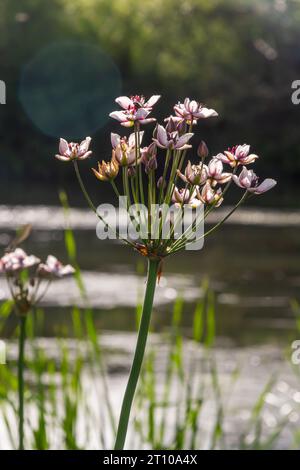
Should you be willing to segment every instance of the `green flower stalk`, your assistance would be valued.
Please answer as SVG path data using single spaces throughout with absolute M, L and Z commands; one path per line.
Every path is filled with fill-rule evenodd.
M 73 267 L 69 265 L 63 266 L 61 262 L 51 255 L 48 256 L 46 262 L 42 263 L 40 259 L 33 255 L 28 255 L 20 248 L 16 248 L 12 251 L 8 251 L 0 260 L 0 272 L 6 276 L 7 283 L 19 322 L 18 362 L 18 406 L 19 421 L 18 430 L 19 444 L 18 446 L 19 450 L 24 450 L 24 391 L 25 387 L 24 380 L 25 358 L 26 330 L 26 321 L 29 313 L 42 299 L 46 293 L 51 281 L 74 273 Z
M 114 450 L 122 450 L 124 447 L 132 404 L 140 373 L 145 351 L 151 317 L 157 277 L 159 266 L 159 261 L 148 259 L 148 271 L 146 288 L 143 307 L 139 329 L 135 352 L 133 361 L 122 405 Z
M 19 322 L 20 327 L 19 340 L 18 365 L 18 388 L 19 410 L 19 450 L 24 450 L 24 354 L 26 334 L 26 316 L 21 316 Z
M 89 149 L 91 140 L 88 136 L 80 145 L 60 139 L 58 159 L 66 162 L 73 161 L 77 179 L 88 204 L 96 214 L 107 230 L 117 238 L 122 239 L 148 260 L 148 271 L 144 302 L 133 361 L 122 404 L 115 445 L 115 449 L 124 449 L 131 410 L 144 356 L 157 280 L 161 276 L 162 262 L 170 255 L 197 245 L 204 237 L 220 227 L 230 216 L 250 195 L 263 193 L 274 187 L 277 182 L 269 178 L 259 184 L 258 179 L 254 172 L 245 168 L 257 160 L 257 155 L 251 154 L 249 145 L 239 145 L 214 156 L 207 162 L 209 151 L 204 141 L 198 142 L 193 156 L 193 144 L 195 130 L 202 119 L 217 117 L 217 112 L 194 100 L 187 98 L 174 106 L 174 114 L 165 119 L 166 125 L 157 124 L 154 130 L 152 139 L 147 146 L 142 146 L 144 134 L 140 127 L 155 122 L 155 118 L 149 117 L 160 96 L 155 94 L 148 101 L 142 96 L 135 95 L 130 97 L 122 96 L 115 100 L 122 109 L 109 115 L 124 127 L 133 128 L 133 132 L 128 136 L 121 136 L 115 133 L 111 133 L 112 157 L 109 162 L 102 161 L 93 172 L 99 181 L 109 183 L 114 193 L 118 198 L 125 197 L 129 223 L 134 225 L 135 231 L 128 230 L 127 237 L 120 236 L 119 227 L 110 227 L 93 203 L 81 177 L 78 161 L 87 159 L 91 153 Z M 221 221 L 207 231 L 199 233 L 197 229 L 205 220 L 211 211 L 216 209 L 221 205 L 232 182 L 244 191 L 237 203 Z M 185 159 L 190 151 L 189 159 L 184 170 Z M 244 166 L 239 175 L 235 174 L 240 166 Z M 229 168 L 224 171 L 224 164 Z M 116 181 L 121 174 L 120 182 Z

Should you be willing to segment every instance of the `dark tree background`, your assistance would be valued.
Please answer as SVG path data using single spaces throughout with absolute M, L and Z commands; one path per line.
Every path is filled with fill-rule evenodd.
M 75 108 L 70 106 L 69 97 L 64 104 L 64 90 L 68 90 L 68 83 L 60 90 L 64 80 L 60 75 L 64 69 L 63 48 L 69 41 L 79 53 L 72 58 L 66 53 L 66 64 L 73 60 L 75 69 L 74 77 L 89 91 L 89 77 L 94 79 L 98 72 L 96 55 L 84 53 L 79 44 L 92 49 L 96 47 L 114 62 L 121 79 L 120 93 L 124 94 L 141 93 L 148 95 L 160 92 L 164 98 L 156 108 L 159 119 L 170 114 L 174 102 L 189 96 L 205 103 L 219 112 L 220 118 L 201 123 L 200 134 L 207 142 L 212 154 L 238 143 L 251 143 L 253 150 L 261 156 L 257 168 L 261 175 L 279 178 L 279 186 L 269 200 L 277 204 L 300 205 L 297 187 L 300 174 L 300 137 L 299 130 L 300 107 L 291 103 L 292 82 L 300 78 L 300 2 L 292 0 L 144 0 L 2 0 L 0 6 L 0 79 L 5 81 L 7 86 L 7 105 L 0 105 L 0 173 L 2 202 L 12 197 L 12 187 L 21 187 L 25 197 L 33 191 L 40 191 L 48 185 L 62 185 L 73 176 L 67 167 L 55 163 L 52 157 L 57 148 L 57 137 L 39 126 L 32 119 L 22 99 L 22 81 L 29 65 L 36 60 L 36 67 L 45 79 L 44 86 L 53 79 L 54 92 L 61 92 L 61 104 L 57 107 L 55 116 L 46 114 L 42 78 L 39 91 L 31 102 L 25 92 L 28 106 L 53 129 L 54 120 L 58 127 L 65 115 L 76 120 L 74 109 L 86 106 L 87 94 L 78 94 Z M 109 158 L 110 149 L 108 131 L 119 128 L 106 118 L 108 104 L 114 109 L 111 84 L 102 78 L 98 81 L 103 94 L 90 102 L 83 120 L 80 114 L 77 125 L 91 127 L 96 158 Z M 42 64 L 37 60 L 48 49 L 53 60 L 47 61 L 47 54 Z M 62 51 L 59 67 L 56 51 Z M 99 110 L 99 126 L 93 126 Z M 46 192 L 40 196 L 40 201 L 47 201 Z M 88 59 L 94 63 L 89 70 Z M 98 63 L 105 68 L 105 60 Z M 113 80 L 118 81 L 115 73 Z

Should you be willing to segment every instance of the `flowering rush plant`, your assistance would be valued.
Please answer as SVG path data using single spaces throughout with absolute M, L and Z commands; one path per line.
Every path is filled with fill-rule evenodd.
M 247 168 L 259 158 L 256 154 L 250 153 L 250 146 L 246 144 L 235 146 L 209 158 L 209 151 L 204 141 L 197 142 L 194 134 L 201 120 L 218 116 L 217 112 L 194 100 L 187 98 L 174 106 L 174 113 L 165 119 L 163 124 L 156 124 L 156 119 L 150 115 L 161 96 L 155 95 L 148 99 L 138 95 L 129 97 L 121 96 L 115 100 L 121 109 L 111 113 L 110 117 L 118 121 L 122 127 L 133 129 L 129 135 L 123 136 L 115 133 L 111 134 L 112 155 L 109 161 L 104 160 L 91 170 L 100 182 L 109 182 L 118 199 L 125 198 L 129 221 L 134 223 L 137 229 L 133 234 L 125 236 L 115 227 L 110 227 L 92 201 L 81 177 L 78 162 L 91 156 L 89 136 L 78 145 L 61 139 L 56 159 L 73 163 L 80 186 L 89 205 L 107 229 L 148 259 L 148 274 L 143 309 L 133 363 L 123 401 L 115 445 L 115 449 L 123 449 L 126 436 L 131 407 L 143 359 L 151 315 L 156 283 L 161 271 L 162 261 L 170 255 L 185 249 L 199 241 L 222 225 L 228 218 L 248 197 L 264 193 L 276 185 L 276 181 L 268 178 L 261 182 L 252 169 Z M 221 205 L 229 188 L 232 184 L 243 190 L 241 198 L 222 220 L 206 232 L 199 233 L 198 229 L 210 212 Z M 152 139 L 144 146 L 144 127 L 149 124 L 155 124 Z M 189 224 L 182 229 L 182 219 L 185 213 L 189 213 Z M 192 156 L 193 146 L 197 146 Z
M 27 255 L 25 251 L 19 247 L 15 247 L 6 251 L 0 260 L 0 273 L 5 275 L 12 300 L 14 304 L 16 314 L 19 320 L 19 342 L 18 365 L 18 386 L 19 408 L 19 449 L 24 450 L 24 363 L 26 332 L 26 320 L 29 312 L 37 306 L 46 293 L 48 288 L 52 281 L 70 275 L 74 273 L 74 268 L 69 265 L 65 266 L 53 256 L 49 255 L 44 263 L 34 255 Z

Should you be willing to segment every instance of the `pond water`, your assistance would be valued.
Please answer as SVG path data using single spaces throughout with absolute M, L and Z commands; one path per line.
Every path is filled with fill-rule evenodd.
M 233 220 L 205 241 L 202 251 L 186 251 L 167 259 L 163 267 L 163 275 L 157 290 L 152 325 L 160 345 L 157 350 L 162 359 L 157 361 L 158 371 L 166 356 L 160 337 L 170 326 L 174 302 L 177 296 L 184 297 L 184 311 L 182 321 L 182 331 L 186 339 L 184 348 L 188 350 L 192 333 L 192 321 L 196 302 L 202 295 L 201 286 L 204 278 L 208 278 L 216 297 L 216 323 L 217 331 L 215 353 L 219 371 L 220 385 L 230 412 L 227 424 L 228 447 L 238 447 L 235 429 L 247 422 L 252 407 L 272 374 L 276 373 L 278 378 L 273 390 L 267 395 L 264 419 L 267 427 L 274 429 L 280 420 L 286 417 L 291 426 L 299 426 L 299 379 L 291 369 L 290 359 L 292 342 L 300 337 L 300 333 L 296 328 L 296 320 L 290 304 L 291 299 L 299 298 L 300 280 L 300 212 L 291 212 L 249 209 L 240 211 Z M 134 345 L 136 324 L 135 309 L 136 302 L 141 299 L 145 282 L 143 258 L 118 242 L 99 241 L 95 231 L 96 220 L 87 210 L 76 209 L 71 211 L 69 221 L 74 230 L 77 246 L 78 260 L 87 292 L 88 304 L 95 310 L 95 320 L 105 346 L 112 397 L 115 409 L 119 409 L 121 392 L 124 388 Z M 31 222 L 34 230 L 23 248 L 43 258 L 50 252 L 67 262 L 63 229 L 65 222 L 64 215 L 59 208 L 44 206 L 15 208 L 0 206 L 0 243 L 4 248 L 12 236 L 15 226 Z M 71 308 L 74 304 L 86 306 L 73 279 L 66 279 L 52 285 L 43 302 L 46 314 L 41 336 L 53 341 L 52 337 L 62 334 L 71 334 Z M 275 447 L 290 448 L 293 442 L 291 428 L 287 427 Z M 236 363 L 241 365 L 241 371 L 234 394 L 228 386 L 231 372 Z M 207 435 L 212 431 L 214 408 L 208 404 L 204 411 Z M 4 335 L 10 337 L 16 325 L 13 315 L 5 327 Z M 4 280 L 0 279 L 0 298 L 5 299 L 8 295 Z M 209 437 L 203 440 L 203 447 L 209 447 Z M 121 343 L 124 351 L 116 355 L 111 352 L 120 350 Z M 86 380 L 87 388 L 90 379 L 87 373 Z M 52 350 L 49 342 L 46 351 Z M 91 440 L 90 447 L 95 447 L 95 443 Z
M 243 209 L 231 221 L 205 240 L 204 248 L 199 251 L 185 251 L 166 260 L 163 267 L 163 274 L 157 293 L 153 318 L 154 331 L 159 331 L 169 325 L 173 302 L 177 295 L 182 295 L 186 302 L 183 323 L 187 336 L 189 336 L 194 305 L 201 294 L 201 282 L 207 276 L 216 295 L 217 328 L 219 340 L 224 339 L 237 346 L 270 343 L 288 345 L 295 334 L 295 318 L 290 306 L 290 300 L 299 296 L 300 280 L 300 212 Z M 135 328 L 135 316 L 134 307 L 143 290 L 145 277 L 140 272 L 144 265 L 141 257 L 119 242 L 98 240 L 95 232 L 96 219 L 88 210 L 75 209 L 70 212 L 70 224 L 74 228 L 77 245 L 78 262 L 81 267 L 90 305 L 96 309 L 99 328 L 117 330 L 131 330 Z M 0 205 L 0 243 L 6 247 L 16 225 L 32 222 L 33 232 L 25 247 L 28 252 L 32 252 L 43 258 L 50 252 L 67 262 L 63 229 L 65 222 L 64 215 L 60 208 L 41 206 L 9 207 Z M 69 308 L 75 302 L 82 303 L 74 281 L 70 279 L 52 284 L 44 303 L 50 312 L 44 334 L 48 336 L 58 333 L 59 327 L 69 322 Z M 3 280 L 0 284 L 0 297 L 5 298 L 7 294 Z

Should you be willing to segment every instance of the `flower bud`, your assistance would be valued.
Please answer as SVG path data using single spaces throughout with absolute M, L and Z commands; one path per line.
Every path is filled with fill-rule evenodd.
M 136 174 L 136 168 L 133 166 L 129 166 L 127 170 L 128 172 L 128 176 L 130 177 L 134 177 Z
M 197 151 L 197 155 L 202 159 L 208 158 L 207 157 L 209 153 L 208 148 L 205 142 L 203 141 L 201 141 L 198 147 Z
M 119 170 L 119 166 L 118 163 L 115 158 L 115 153 L 113 150 L 111 162 L 108 162 L 102 161 L 102 163 L 98 162 L 98 170 L 92 169 L 97 179 L 101 181 L 110 181 L 114 179 L 115 179 L 118 174 Z
M 163 178 L 162 176 L 158 179 L 157 184 L 157 188 L 160 189 L 163 185 L 163 189 L 165 189 L 166 185 L 166 181 L 163 182 Z

